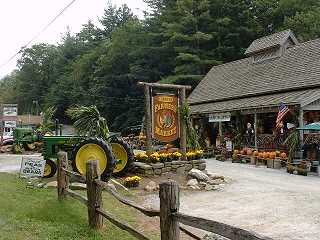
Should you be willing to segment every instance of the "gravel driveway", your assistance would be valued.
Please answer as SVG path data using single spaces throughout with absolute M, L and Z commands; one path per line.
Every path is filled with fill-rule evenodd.
M 244 228 L 280 240 L 313 240 L 320 239 L 320 178 L 315 176 L 310 176 L 306 177 L 288 174 L 283 171 L 227 162 L 221 162 L 213 160 L 207 160 L 208 171 L 229 177 L 235 180 L 231 184 L 226 186 L 222 192 L 205 192 L 187 195 L 182 197 L 182 211 Z
M 227 162 L 221 162 L 214 160 L 207 160 L 207 171 L 232 178 L 232 183 L 226 185 L 222 191 L 206 192 L 193 192 L 183 193 L 181 197 L 181 212 L 222 222 L 249 230 L 255 231 L 260 234 L 279 240 L 316 240 L 320 239 L 320 178 L 316 176 L 309 176 L 307 177 L 288 174 L 284 171 Z M 159 206 L 158 195 L 149 195 L 145 202 L 146 205 L 153 206 Z
M 21 165 L 22 157 L 25 156 L 34 156 L 38 157 L 42 154 L 24 155 L 6 154 L 0 154 L 0 172 L 4 172 L 11 173 L 19 172 Z

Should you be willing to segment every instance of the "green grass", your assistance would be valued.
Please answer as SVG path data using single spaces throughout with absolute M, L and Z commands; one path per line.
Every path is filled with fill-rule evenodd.
M 104 229 L 100 231 L 95 231 L 89 228 L 87 224 L 87 211 L 86 207 L 75 199 L 70 198 L 62 202 L 57 201 L 57 193 L 56 189 L 32 189 L 26 188 L 26 182 L 14 175 L 0 173 L 0 239 L 3 240 L 43 240 L 47 239 L 52 240 L 84 239 L 93 240 L 117 240 L 130 240 L 135 238 L 111 224 L 105 221 Z M 104 192 L 104 208 L 134 226 L 136 225 L 135 218 L 135 210 L 124 206 L 109 195 Z

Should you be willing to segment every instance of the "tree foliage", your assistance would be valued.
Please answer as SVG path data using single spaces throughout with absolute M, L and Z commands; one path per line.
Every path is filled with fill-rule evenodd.
M 319 37 L 320 11 L 320 2 L 315 0 L 145 0 L 150 9 L 143 20 L 139 20 L 126 5 L 117 7 L 108 2 L 103 15 L 99 18 L 101 26 L 96 26 L 89 20 L 77 34 L 71 34 L 69 30 L 63 35 L 60 43 L 56 45 L 42 43 L 23 49 L 18 64 L 18 69 L 0 81 L 1 101 L 8 103 L 18 103 L 20 113 L 30 113 L 34 101 L 38 102 L 42 110 L 55 105 L 57 109 L 55 116 L 64 122 L 70 119 L 65 113 L 70 106 L 77 105 L 90 106 L 96 104 L 114 132 L 129 126 L 141 123 L 143 116 L 143 91 L 137 85 L 137 81 L 187 84 L 195 87 L 212 66 L 242 58 L 245 50 L 254 39 L 284 29 L 291 28 L 300 40 L 305 41 Z

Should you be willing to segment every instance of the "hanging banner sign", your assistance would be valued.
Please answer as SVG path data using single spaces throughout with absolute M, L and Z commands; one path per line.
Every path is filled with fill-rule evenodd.
M 210 114 L 209 115 L 209 122 L 229 122 L 231 119 L 231 113 L 229 112 L 225 112 L 227 113 Z
M 163 142 L 171 142 L 175 140 L 179 137 L 178 111 L 178 98 L 173 95 L 160 95 L 160 94 L 153 97 L 152 113 L 153 115 L 153 136 L 154 138 Z

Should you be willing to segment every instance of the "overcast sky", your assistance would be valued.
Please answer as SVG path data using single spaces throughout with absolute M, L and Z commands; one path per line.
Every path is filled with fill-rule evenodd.
M 1 33 L 0 50 L 0 66 L 2 65 L 24 45 L 30 40 L 62 10 L 72 0 L 2 0 L 0 4 L 0 29 Z M 102 16 L 104 8 L 106 7 L 108 0 L 78 0 L 61 16 L 43 33 L 33 43 L 43 42 L 56 44 L 61 38 L 61 33 L 65 32 L 68 25 L 73 33 L 77 32 L 81 29 L 81 25 L 86 23 L 90 19 L 97 22 L 97 17 Z M 141 17 L 143 16 L 143 11 L 146 7 L 142 0 L 112 0 L 112 3 L 118 5 L 126 4 L 132 9 L 134 13 Z M 11 72 L 15 68 L 17 57 L 4 66 L 0 67 L 0 78 Z

